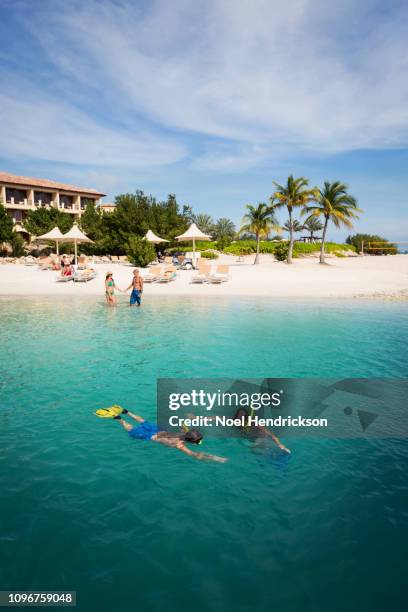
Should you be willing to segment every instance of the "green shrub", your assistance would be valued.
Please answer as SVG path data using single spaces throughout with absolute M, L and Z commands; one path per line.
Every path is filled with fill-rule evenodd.
M 260 253 L 266 254 L 264 253 L 274 254 L 276 250 L 277 247 L 282 244 L 286 244 L 287 243 L 279 242 L 261 241 L 260 244 Z
M 235 254 L 240 255 L 244 248 L 246 254 L 256 253 L 256 240 L 240 240 L 233 243 L 227 247 L 223 249 L 225 253 Z M 260 253 L 266 253 L 273 254 L 277 246 L 283 243 L 279 242 L 265 241 L 260 241 Z
M 256 248 L 255 241 L 253 241 L 253 245 L 246 243 L 251 241 L 240 241 L 236 243 L 233 243 L 229 246 L 224 249 L 224 253 L 241 256 L 251 254 L 255 252 Z
M 370 254 L 378 255 L 391 254 L 396 254 L 398 250 L 396 245 L 385 238 L 378 235 L 362 234 L 356 234 L 347 236 L 346 242 L 349 246 L 353 246 L 357 252 L 361 252 L 363 243 L 364 252 Z M 375 243 L 385 243 L 383 244 L 373 244 Z
M 20 257 L 24 255 L 25 253 L 25 244 L 23 239 L 20 233 L 14 232 L 13 233 L 10 242 L 10 243 L 12 250 L 12 256 L 15 257 Z
M 278 243 L 274 250 L 274 255 L 277 261 L 286 261 L 288 253 L 289 246 L 287 242 L 283 243 Z M 293 256 L 295 256 L 295 252 L 293 252 Z
M 179 245 L 171 247 L 167 247 L 164 249 L 166 254 L 171 255 L 178 253 L 184 253 L 193 251 L 193 244 L 188 242 Z M 207 251 L 205 250 L 211 249 L 222 250 L 218 249 L 217 242 L 204 241 L 196 242 L 196 250 L 203 251 Z
M 178 253 L 185 253 L 191 249 L 188 249 L 183 246 L 184 247 L 175 247 L 165 248 L 165 253 L 168 255 L 172 255 Z
M 13 220 L 8 214 L 4 206 L 0 202 L 0 244 L 8 242 L 12 239 L 13 231 Z
M 224 236 L 224 237 L 217 240 L 216 245 L 217 250 L 223 251 L 221 250 L 223 250 L 230 245 L 232 240 L 231 237 L 228 237 Z
M 151 262 L 155 260 L 156 256 L 155 250 L 152 244 L 143 238 L 136 236 L 130 236 L 125 246 L 125 250 L 130 262 L 134 265 L 142 267 L 146 267 Z
M 302 254 L 306 254 L 311 253 L 320 252 L 321 247 L 321 243 L 314 243 L 294 242 L 294 249 L 297 253 Z M 325 243 L 325 253 L 333 253 L 336 251 L 355 251 L 355 249 L 352 245 L 346 244 L 340 244 L 329 242 Z
M 201 252 L 201 258 L 212 259 L 216 259 L 218 258 L 218 254 L 211 251 L 205 251 Z

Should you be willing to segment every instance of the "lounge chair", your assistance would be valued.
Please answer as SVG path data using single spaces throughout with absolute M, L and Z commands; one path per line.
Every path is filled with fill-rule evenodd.
M 33 256 L 26 256 L 23 260 L 24 265 L 29 266 L 31 266 L 36 265 L 37 261 L 36 260 Z
M 128 257 L 125 255 L 123 256 L 118 256 L 118 258 L 120 262 L 120 263 L 127 264 L 129 263 Z
M 168 266 L 168 268 L 164 270 L 164 272 L 158 276 L 157 281 L 159 283 L 167 283 L 176 279 L 176 268 L 173 266 Z
M 52 259 L 50 258 L 45 258 L 47 259 L 40 260 L 38 266 L 39 264 L 39 269 L 45 271 L 43 270 L 48 270 L 52 269 L 53 263 Z
M 160 266 L 153 266 L 149 268 L 149 272 L 147 274 L 142 276 L 144 282 L 150 283 L 153 282 L 157 281 L 157 280 L 161 275 L 163 271 L 162 267 Z
M 198 273 L 193 276 L 191 281 L 192 283 L 201 284 L 209 281 L 211 270 L 210 266 L 206 265 L 208 266 L 201 266 L 198 272 Z
M 74 274 L 69 274 L 71 275 L 60 275 L 56 278 L 56 282 L 66 282 L 70 281 L 74 279 Z
M 95 278 L 97 274 L 96 274 L 95 270 L 91 268 L 88 268 L 82 271 L 76 271 L 73 276 L 73 280 L 76 282 L 87 282 Z
M 217 265 L 215 273 L 210 275 L 209 282 L 213 284 L 219 284 L 223 282 L 225 282 L 229 280 L 229 266 L 220 264 L 221 265 Z
M 78 263 L 77 270 L 86 270 L 87 268 L 88 262 L 88 258 L 84 255 L 80 255 L 80 256 L 78 259 Z

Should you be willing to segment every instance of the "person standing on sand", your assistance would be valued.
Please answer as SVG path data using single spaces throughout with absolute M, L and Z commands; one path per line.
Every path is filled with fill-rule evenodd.
M 139 308 L 141 305 L 141 298 L 143 291 L 143 279 L 140 274 L 138 269 L 136 268 L 133 273 L 133 277 L 130 285 L 126 288 L 125 292 L 132 288 L 132 291 L 130 297 L 130 301 L 129 305 L 133 307 L 136 303 Z

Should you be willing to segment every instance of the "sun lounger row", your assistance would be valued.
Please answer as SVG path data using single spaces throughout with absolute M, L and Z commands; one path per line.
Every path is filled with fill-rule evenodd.
M 128 257 L 126 256 L 107 255 L 105 256 L 94 256 L 93 261 L 93 263 L 100 264 L 107 263 L 111 264 L 112 263 L 117 263 L 128 264 L 129 262 Z
M 216 266 L 216 271 L 212 273 L 211 266 L 204 262 L 198 262 L 198 271 L 192 278 L 192 283 L 201 284 L 203 283 L 220 284 L 229 280 L 229 266 L 220 264 Z
M 74 274 L 74 279 L 73 277 L 74 282 L 87 282 L 93 279 L 97 276 L 97 274 L 95 270 L 91 268 L 89 268 L 79 271 L 78 269 Z
M 173 281 L 177 276 L 176 272 L 176 268 L 173 266 L 168 266 L 164 268 L 160 266 L 153 266 L 149 268 L 149 272 L 145 275 L 143 277 L 144 282 L 149 283 L 155 282 L 158 283 L 167 283 Z
M 18 257 L 0 257 L 0 264 L 11 264 L 9 263 L 16 264 L 31 265 L 35 265 L 38 263 L 36 258 L 30 255 L 26 256 Z
M 67 282 L 71 281 L 78 282 L 87 282 L 95 278 L 97 274 L 95 270 L 91 268 L 88 268 L 84 270 L 78 270 L 71 274 L 67 275 L 59 275 L 56 279 L 57 282 Z

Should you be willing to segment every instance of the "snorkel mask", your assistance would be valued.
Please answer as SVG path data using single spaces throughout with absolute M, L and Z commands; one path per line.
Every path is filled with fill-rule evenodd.
M 192 429 L 190 430 L 187 426 L 183 425 L 183 429 L 185 433 L 184 440 L 187 442 L 192 443 L 197 445 L 201 445 L 203 438 L 202 434 L 196 429 Z

